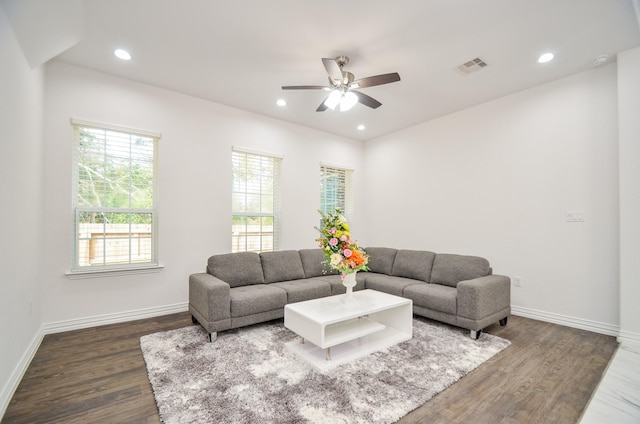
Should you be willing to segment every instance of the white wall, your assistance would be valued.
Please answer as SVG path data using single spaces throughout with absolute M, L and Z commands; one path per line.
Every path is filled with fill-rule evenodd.
M 6 15 L 11 23 L 12 28 L 18 40 L 21 49 L 29 65 L 33 68 L 42 65 L 80 41 L 84 35 L 84 0 L 57 0 L 53 1 L 33 0 L 0 0 Z
M 522 277 L 522 287 L 512 288 L 512 304 L 520 314 L 545 318 L 615 334 L 619 323 L 618 254 L 616 66 L 612 64 L 505 97 L 365 143 L 365 176 L 366 244 L 484 256 L 490 260 L 495 273 Z M 584 210 L 585 222 L 565 223 L 565 212 L 569 210 Z
M 640 47 L 618 54 L 618 94 L 620 182 L 620 336 L 619 341 L 640 344 L 640 308 L 637 303 L 640 298 L 640 136 L 640 78 Z
M 61 63 L 54 62 L 47 65 L 45 85 L 45 231 L 44 292 L 47 300 L 43 310 L 43 322 L 62 328 L 64 322 L 169 305 L 183 305 L 188 299 L 188 274 L 203 271 L 209 255 L 230 252 L 231 149 L 234 145 L 283 156 L 282 225 L 282 250 L 315 247 L 316 234 L 313 228 L 319 221 L 319 162 L 343 164 L 355 170 L 355 192 L 361 189 L 362 143 L 294 125 L 187 96 Z M 72 242 L 71 177 L 72 144 L 71 117 L 160 132 L 162 136 L 160 143 L 159 249 L 161 262 L 165 267 L 161 272 L 141 275 L 72 280 L 65 276 L 70 267 Z M 360 209 L 356 197 L 356 211 Z
M 42 129 L 43 73 L 40 67 L 32 70 L 27 63 L 2 7 L 0 5 L 0 196 L 1 200 L 0 217 L 2 232 L 0 247 L 0 418 L 30 358 L 31 352 L 39 343 L 41 322 L 40 307 L 42 299 L 40 265 L 43 227 L 42 222 Z

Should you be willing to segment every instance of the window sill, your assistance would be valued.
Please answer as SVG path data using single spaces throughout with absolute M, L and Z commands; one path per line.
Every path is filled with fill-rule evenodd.
M 158 264 L 156 265 L 144 266 L 133 268 L 115 268 L 111 269 L 89 270 L 68 271 L 64 274 L 70 279 L 86 279 L 93 278 L 110 277 L 128 275 L 133 275 L 160 272 L 165 266 Z

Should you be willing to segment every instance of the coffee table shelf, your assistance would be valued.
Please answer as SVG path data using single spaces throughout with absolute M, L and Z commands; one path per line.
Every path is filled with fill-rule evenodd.
M 353 293 L 353 297 L 349 302 L 345 302 L 345 295 L 338 295 L 285 305 L 284 326 L 299 335 L 301 339 L 286 343 L 287 347 L 321 372 L 410 339 L 412 335 L 412 321 L 413 313 L 411 300 L 372 290 L 364 290 Z
M 361 317 L 350 320 L 330 325 L 325 328 L 325 346 L 328 347 L 343 343 L 357 338 L 366 336 L 373 333 L 384 330 L 386 326 L 367 317 Z

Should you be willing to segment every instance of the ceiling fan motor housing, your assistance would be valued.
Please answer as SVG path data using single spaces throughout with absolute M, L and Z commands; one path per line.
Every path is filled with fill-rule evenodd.
M 341 68 L 345 65 L 349 63 L 349 57 L 345 55 L 341 55 L 334 58 L 334 59 L 336 62 L 340 67 Z

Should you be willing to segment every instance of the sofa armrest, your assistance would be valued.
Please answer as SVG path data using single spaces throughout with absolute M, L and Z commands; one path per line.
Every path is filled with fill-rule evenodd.
M 189 304 L 205 317 L 210 322 L 222 320 L 230 318 L 230 288 L 229 284 L 207 273 L 197 273 L 189 276 Z
M 481 319 L 506 308 L 510 308 L 510 281 L 509 277 L 498 275 L 489 275 L 483 277 L 462 281 L 457 284 L 458 317 L 459 316 L 475 320 Z

